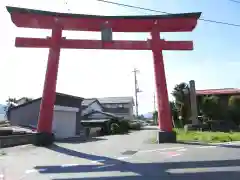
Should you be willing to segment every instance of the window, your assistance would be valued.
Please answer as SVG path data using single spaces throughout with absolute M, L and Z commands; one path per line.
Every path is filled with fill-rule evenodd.
M 118 106 L 118 104 L 111 104 L 111 108 L 117 108 Z
M 111 108 L 111 104 L 105 104 L 104 107 L 107 108 Z
M 123 108 L 124 107 L 123 104 L 119 104 L 118 106 L 119 108 Z

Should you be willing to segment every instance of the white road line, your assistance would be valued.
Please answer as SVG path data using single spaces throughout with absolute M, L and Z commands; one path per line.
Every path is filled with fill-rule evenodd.
M 106 161 L 103 159 L 99 159 L 101 160 L 95 160 L 90 162 L 92 163 L 96 164 L 94 163 L 100 163 Z
M 119 160 L 122 160 L 130 158 L 131 157 L 125 156 L 121 157 L 116 158 Z
M 201 147 L 197 147 L 195 148 L 202 149 L 215 148 L 219 147 L 217 146 L 199 146 Z
M 179 149 L 175 151 L 182 152 L 188 150 L 186 149 Z
M 25 173 L 26 174 L 28 174 L 33 173 L 46 171 L 48 169 L 28 169 L 30 170 L 26 170 Z
M 224 146 L 233 145 L 238 145 L 239 144 L 240 146 L 240 142 L 238 141 L 234 142 L 230 142 L 222 143 L 210 143 L 209 145 L 205 145 L 197 147 L 196 148 L 202 149 L 215 148 Z
M 165 170 L 168 172 L 172 174 L 176 174 L 193 173 L 197 173 L 212 172 L 216 173 L 217 172 L 230 172 L 228 173 L 233 172 L 239 172 L 240 168 L 240 166 L 233 166 L 229 167 L 204 167 L 188 168 L 178 168 Z
M 141 150 L 136 153 L 136 154 L 139 153 L 146 153 L 150 152 L 163 151 L 171 150 L 175 150 L 186 149 L 183 147 L 172 147 L 170 148 L 163 148 L 159 149 L 145 150 Z
M 61 165 L 61 167 L 67 167 L 78 166 L 80 164 L 65 164 Z
M 172 157 L 174 157 L 182 155 L 183 154 L 181 154 L 177 153 L 179 154 L 175 154 L 169 155 Z
M 213 145 L 235 145 L 239 144 L 240 146 L 240 141 L 231 141 L 233 142 L 229 142 L 215 143 L 210 143 Z
M 92 169 L 98 169 L 102 168 L 115 166 L 117 164 L 110 164 L 106 165 L 95 167 Z
M 25 173 L 26 174 L 28 174 L 38 172 L 38 170 L 36 169 L 28 169 L 30 170 L 26 170 Z

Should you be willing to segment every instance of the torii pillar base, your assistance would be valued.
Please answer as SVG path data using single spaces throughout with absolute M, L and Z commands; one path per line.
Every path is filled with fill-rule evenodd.
M 177 140 L 176 136 L 176 132 L 174 131 L 169 132 L 165 131 L 159 131 L 158 134 L 157 138 L 157 142 L 158 144 L 163 143 L 176 143 Z
M 15 47 L 49 48 L 50 50 L 46 74 L 43 94 L 41 102 L 36 139 L 36 145 L 46 146 L 53 143 L 54 137 L 52 133 L 52 126 L 55 98 L 57 75 L 59 61 L 60 51 L 61 48 L 75 49 L 98 49 L 133 50 L 152 50 L 154 58 L 155 79 L 156 87 L 156 93 L 158 104 L 158 121 L 159 127 L 158 142 L 164 143 L 176 141 L 176 134 L 173 129 L 171 114 L 168 97 L 162 50 L 193 50 L 193 43 L 190 41 L 166 41 L 160 39 L 160 32 L 188 32 L 194 29 L 201 14 L 202 13 L 195 13 L 175 14 L 160 16 L 135 16 L 118 16 L 117 18 L 108 16 L 99 16 L 88 18 L 88 16 L 76 14 L 73 19 L 73 14 L 67 14 L 57 13 L 20 8 L 12 7 L 6 7 L 11 16 L 12 22 L 18 27 L 29 28 L 48 29 L 52 29 L 52 37 L 47 39 L 37 38 L 16 38 Z M 152 38 L 151 42 L 141 41 L 111 41 L 87 40 L 66 39 L 62 38 L 62 30 L 86 31 L 99 31 L 103 33 L 103 40 L 111 40 L 110 32 L 151 32 Z M 111 29 L 112 30 L 105 34 L 104 33 Z M 108 38 L 104 37 L 109 34 Z M 108 24 L 106 28 L 106 23 Z
M 34 144 L 36 146 L 41 146 L 45 147 L 49 146 L 53 144 L 55 137 L 54 139 L 54 134 L 52 133 L 40 132 L 42 133 L 37 133 L 35 137 Z

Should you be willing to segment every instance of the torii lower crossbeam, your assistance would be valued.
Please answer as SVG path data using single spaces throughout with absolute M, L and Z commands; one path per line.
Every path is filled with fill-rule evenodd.
M 60 48 L 71 49 L 99 49 L 120 50 L 152 50 L 151 45 L 151 40 L 145 41 L 134 41 L 118 40 L 107 42 L 106 42 L 99 40 L 82 40 L 70 39 L 62 38 L 60 41 Z M 17 37 L 15 42 L 15 46 L 17 47 L 34 48 L 48 48 L 50 47 L 53 40 L 50 38 L 42 39 L 44 38 L 29 38 Z M 159 39 L 158 45 L 158 49 L 161 50 L 193 50 L 193 42 L 191 41 L 167 41 Z
M 21 8 L 11 7 L 7 7 L 8 12 L 11 14 L 11 18 L 14 24 L 18 27 L 28 28 L 51 29 L 52 33 L 51 37 L 45 39 L 37 38 L 16 38 L 15 47 L 49 48 L 49 53 L 48 62 L 41 105 L 38 123 L 38 136 L 37 140 L 39 145 L 48 145 L 52 143 L 53 135 L 52 131 L 53 111 L 56 93 L 56 85 L 60 52 L 60 48 L 73 49 L 108 49 L 131 50 L 150 50 L 153 52 L 156 89 L 157 100 L 158 104 L 158 122 L 160 131 L 158 137 L 159 142 L 176 142 L 176 135 L 172 130 L 172 121 L 166 84 L 166 80 L 162 52 L 164 50 L 193 50 L 193 43 L 190 41 L 166 41 L 160 39 L 160 32 L 183 32 L 192 31 L 196 26 L 201 13 L 191 13 L 150 16 L 96 16 L 76 14 L 58 13 Z M 62 37 L 62 30 L 93 31 L 102 33 L 102 41 L 92 40 L 71 40 Z M 111 32 L 148 32 L 152 35 L 152 40 L 142 41 L 113 41 Z

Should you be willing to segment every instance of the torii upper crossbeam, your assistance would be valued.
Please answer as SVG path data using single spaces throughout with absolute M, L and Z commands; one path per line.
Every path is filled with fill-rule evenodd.
M 132 50 L 152 50 L 154 61 L 154 67 L 156 87 L 156 91 L 158 106 L 158 122 L 160 131 L 158 138 L 159 142 L 172 142 L 176 141 L 176 135 L 172 130 L 172 121 L 166 84 L 166 80 L 162 52 L 164 50 L 193 50 L 193 45 L 192 41 L 166 41 L 160 38 L 160 32 L 177 32 L 192 31 L 196 25 L 201 13 L 191 13 L 150 16 L 100 16 L 75 14 L 59 13 L 12 7 L 6 7 L 11 16 L 12 22 L 18 27 L 28 28 L 51 29 L 52 31 L 52 36 L 44 39 L 40 38 L 23 38 L 17 37 L 15 43 L 16 47 L 49 48 L 49 54 L 46 75 L 38 123 L 38 140 L 37 144 L 44 145 L 50 144 L 53 140 L 52 129 L 53 111 L 55 99 L 55 95 L 58 67 L 61 48 L 88 49 L 109 49 Z M 62 37 L 62 30 L 93 31 L 101 31 L 103 36 L 108 36 L 103 40 L 73 40 Z M 152 39 L 145 41 L 113 41 L 110 35 L 104 32 L 150 32 Z

